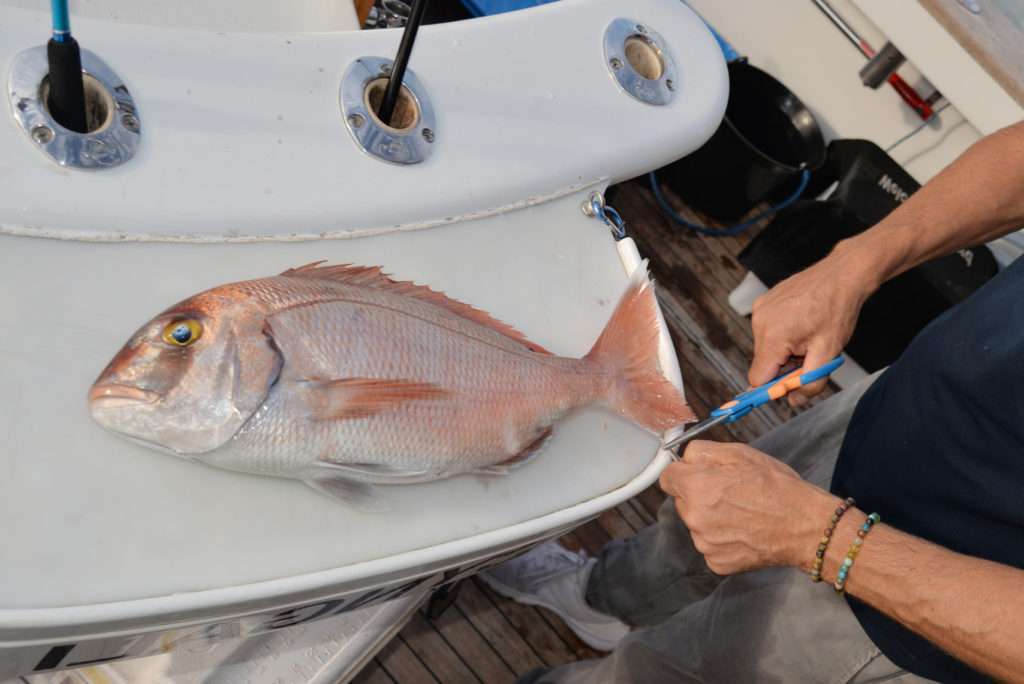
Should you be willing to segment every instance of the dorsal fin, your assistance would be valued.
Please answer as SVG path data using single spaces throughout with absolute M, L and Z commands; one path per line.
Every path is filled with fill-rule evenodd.
M 331 265 L 322 265 L 326 261 L 319 261 L 283 271 L 280 276 L 336 281 L 347 284 L 384 290 L 411 297 L 439 306 L 463 318 L 485 326 L 525 346 L 530 350 L 538 353 L 551 354 L 548 350 L 529 340 L 521 333 L 509 325 L 494 318 L 488 313 L 451 298 L 442 293 L 409 281 L 397 281 L 382 272 L 381 266 L 368 267 L 349 264 Z

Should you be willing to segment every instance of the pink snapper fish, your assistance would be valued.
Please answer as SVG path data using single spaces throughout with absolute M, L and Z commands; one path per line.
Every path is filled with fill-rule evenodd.
M 423 286 L 392 280 L 377 267 L 327 266 L 317 262 L 271 277 L 223 285 L 195 295 L 156 316 L 135 333 L 101 373 L 89 392 L 90 413 L 101 426 L 143 445 L 224 469 L 302 480 L 314 488 L 366 511 L 385 508 L 375 486 L 429 481 L 463 473 L 504 474 L 534 458 L 552 433 L 552 425 L 574 408 L 597 402 L 657 434 L 695 418 L 680 391 L 665 378 L 658 365 L 659 328 L 654 290 L 644 265 L 638 268 L 607 325 L 589 353 L 580 359 L 555 356 L 488 314 Z

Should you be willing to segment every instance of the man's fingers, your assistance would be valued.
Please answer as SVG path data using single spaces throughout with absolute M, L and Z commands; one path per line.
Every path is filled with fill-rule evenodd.
M 733 462 L 739 459 L 731 444 L 704 440 L 692 440 L 688 445 L 682 456 L 682 462 L 694 466 L 718 465 Z
M 791 352 L 789 345 L 778 342 L 770 337 L 761 336 L 755 339 L 755 353 L 748 374 L 748 381 L 752 387 L 765 384 L 777 376 L 780 371 L 790 358 Z
M 688 464 L 683 462 L 675 462 L 666 467 L 662 472 L 659 479 L 659 487 L 668 495 L 674 497 L 680 497 L 684 481 L 693 467 Z
M 698 462 L 691 462 L 690 455 L 695 444 L 711 445 L 712 447 L 721 446 L 713 442 L 699 442 L 695 440 L 688 445 L 682 460 L 669 464 L 662 472 L 659 478 L 659 487 L 668 495 L 674 497 L 685 497 L 684 491 L 689 480 L 707 468 L 707 464 L 711 462 L 718 462 L 721 457 L 705 456 L 702 450 L 696 458 Z
M 691 440 L 687 445 L 681 456 L 683 462 L 694 466 L 702 464 L 711 460 L 711 453 L 714 449 L 717 443 L 704 440 Z

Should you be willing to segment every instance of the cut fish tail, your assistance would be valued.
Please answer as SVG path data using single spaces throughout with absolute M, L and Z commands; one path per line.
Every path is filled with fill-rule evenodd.
M 695 415 L 687 404 L 681 392 L 664 376 L 659 363 L 660 325 L 653 283 L 649 280 L 646 260 L 634 271 L 630 282 L 605 328 L 585 358 L 602 366 L 611 378 L 604 403 L 611 409 L 640 425 L 659 434 L 670 428 L 695 420 Z

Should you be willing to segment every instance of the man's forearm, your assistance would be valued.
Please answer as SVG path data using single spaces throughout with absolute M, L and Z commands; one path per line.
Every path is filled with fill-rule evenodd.
M 1020 636 L 1024 631 L 1024 571 L 957 553 L 881 524 L 868 535 L 847 580 L 846 591 L 876 608 L 978 670 L 1007 681 L 1024 681 L 1024 650 L 1020 646 Z M 823 576 L 832 582 L 865 514 L 854 509 L 843 516 L 829 546 Z M 827 506 L 833 506 L 836 500 L 830 497 Z
M 838 245 L 832 257 L 856 270 L 869 287 L 874 287 L 925 261 L 1000 237 L 1024 225 L 1024 121 L 997 132 L 979 141 L 875 227 Z

